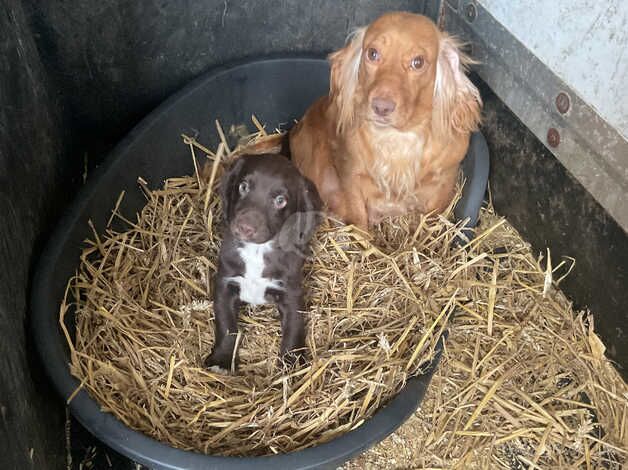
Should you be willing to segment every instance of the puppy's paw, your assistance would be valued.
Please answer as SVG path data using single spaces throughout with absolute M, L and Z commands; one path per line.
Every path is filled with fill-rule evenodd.
M 226 354 L 221 354 L 215 351 L 206 358 L 204 362 L 204 366 L 209 370 L 213 372 L 220 373 L 229 373 L 231 369 L 231 356 L 227 356 Z
M 215 373 L 223 375 L 227 375 L 231 372 L 230 371 L 221 367 L 217 365 L 214 365 L 207 367 L 209 371 Z

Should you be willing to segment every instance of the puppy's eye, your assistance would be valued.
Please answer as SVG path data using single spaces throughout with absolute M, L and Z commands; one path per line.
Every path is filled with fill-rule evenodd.
M 242 181 L 239 186 L 239 192 L 241 196 L 242 196 L 246 195 L 249 191 L 249 185 L 247 181 Z
M 284 195 L 279 195 L 274 198 L 273 203 L 275 208 L 277 209 L 281 209 L 285 207 L 287 203 L 287 199 Z
M 411 61 L 410 65 L 412 69 L 417 70 L 421 69 L 424 65 L 424 60 L 423 56 L 415 56 Z
M 368 48 L 366 52 L 367 59 L 372 62 L 378 62 L 380 58 L 380 54 L 378 50 L 374 48 Z

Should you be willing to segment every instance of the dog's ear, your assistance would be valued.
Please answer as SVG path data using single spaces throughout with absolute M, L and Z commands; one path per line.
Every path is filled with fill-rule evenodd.
M 358 84 L 358 75 L 362 54 L 363 41 L 366 27 L 355 29 L 348 37 L 345 47 L 329 55 L 329 59 L 331 64 L 330 87 L 330 96 L 338 111 L 337 128 L 338 133 L 351 124 L 354 117 L 354 104 L 355 94 Z
M 466 74 L 469 65 L 475 62 L 460 50 L 460 42 L 445 33 L 441 33 L 437 63 L 434 90 L 432 130 L 438 135 L 446 137 L 454 133 L 467 133 L 478 129 L 481 118 L 481 111 L 482 101 L 478 90 L 469 79 Z
M 320 212 L 322 208 L 322 202 L 320 196 L 316 187 L 312 181 L 301 175 L 299 197 L 297 201 L 297 212 Z
M 225 172 L 222 177 L 220 185 L 220 193 L 222 208 L 223 220 L 227 221 L 230 217 L 230 211 L 235 201 L 234 199 L 238 194 L 238 188 L 240 181 L 240 174 L 246 158 L 243 156 L 234 161 Z
M 318 226 L 322 220 L 322 210 L 323 204 L 317 189 L 313 182 L 301 175 L 299 197 L 297 203 L 297 218 L 296 222 L 297 232 L 297 238 L 296 242 L 301 245 L 307 244 L 314 234 Z
M 307 250 L 307 244 L 311 239 L 322 220 L 322 202 L 315 186 L 309 179 L 302 176 L 300 178 L 296 211 L 285 221 L 279 234 L 278 240 L 279 244 L 283 250 L 297 253 L 305 257 Z

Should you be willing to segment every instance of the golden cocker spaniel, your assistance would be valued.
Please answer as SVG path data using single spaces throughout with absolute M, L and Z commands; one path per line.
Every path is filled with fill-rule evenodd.
M 316 185 L 322 199 L 330 210 L 346 222 L 365 228 L 380 221 L 384 217 L 415 211 L 426 212 L 443 210 L 453 197 L 459 166 L 468 148 L 470 135 L 479 125 L 482 102 L 478 91 L 465 74 L 471 60 L 463 53 L 454 39 L 443 32 L 427 17 L 408 13 L 396 12 L 383 15 L 367 27 L 358 29 L 349 38 L 346 46 L 330 55 L 331 68 L 330 93 L 315 102 L 291 132 L 289 140 L 292 157 L 299 170 Z

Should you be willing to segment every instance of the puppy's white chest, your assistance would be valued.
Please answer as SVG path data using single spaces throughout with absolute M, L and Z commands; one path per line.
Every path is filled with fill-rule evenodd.
M 265 293 L 268 288 L 282 290 L 282 284 L 279 280 L 263 277 L 262 275 L 265 268 L 264 255 L 273 249 L 272 243 L 274 242 L 270 241 L 263 244 L 245 243 L 237 250 L 244 264 L 244 275 L 225 278 L 225 282 L 233 282 L 239 285 L 240 291 L 240 300 L 253 305 L 259 305 L 268 303 L 265 298 Z

